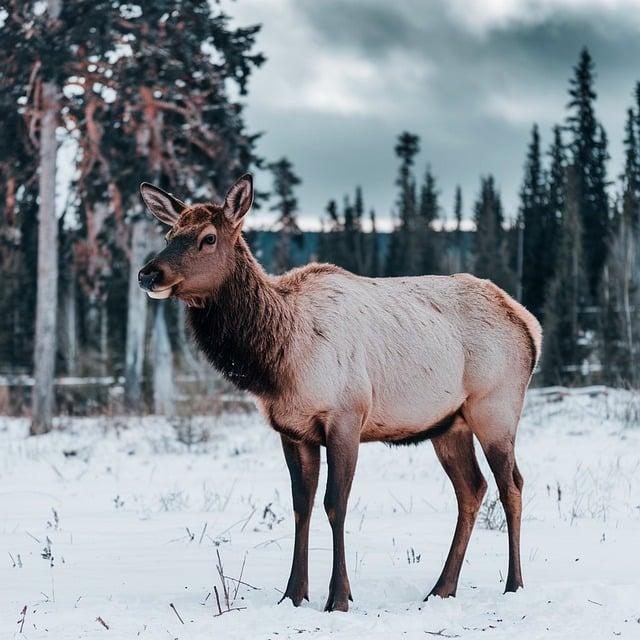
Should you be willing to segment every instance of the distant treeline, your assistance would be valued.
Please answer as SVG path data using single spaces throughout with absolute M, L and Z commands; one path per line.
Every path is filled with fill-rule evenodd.
M 219 5 L 205 0 L 163 0 L 159 2 L 80 3 L 50 0 L 46 3 L 12 3 L 0 27 L 0 311 L 0 375 L 35 375 L 33 432 L 45 431 L 52 424 L 54 376 L 124 376 L 124 407 L 174 413 L 177 395 L 171 381 L 178 377 L 209 379 L 212 374 L 193 351 L 184 328 L 184 308 L 173 301 L 150 303 L 136 285 L 137 269 L 162 243 L 162 230 L 143 212 L 137 186 L 149 180 L 188 200 L 217 199 L 242 171 L 267 167 L 274 178 L 271 192 L 258 194 L 256 206 L 271 208 L 277 220 L 270 231 L 246 233 L 266 268 L 277 273 L 311 259 L 334 262 L 359 274 L 375 276 L 443 274 L 466 270 L 491 279 L 524 302 L 545 324 L 545 348 L 537 380 L 541 383 L 603 382 L 638 385 L 640 363 L 640 259 L 638 250 L 640 187 L 640 87 L 627 112 L 624 174 L 615 180 L 607 174 L 607 136 L 596 116 L 593 62 L 585 49 L 570 79 L 567 118 L 552 132 L 548 150 L 543 150 L 538 130 L 534 125 L 524 167 L 519 210 L 506 216 L 494 176 L 483 176 L 476 194 L 456 193 L 455 202 L 442 204 L 437 184 L 437 158 L 419 171 L 414 167 L 421 140 L 414 133 L 400 133 L 395 147 L 397 199 L 392 211 L 374 212 L 366 198 L 366 185 L 318 212 L 322 232 L 310 233 L 299 230 L 296 189 L 301 181 L 289 159 L 264 159 L 256 152 L 257 135 L 245 130 L 244 107 L 250 75 L 265 60 L 254 48 L 260 27 L 233 28 Z M 56 131 L 77 148 L 71 159 L 73 180 L 62 211 L 55 207 Z M 376 213 L 393 217 L 393 232 L 378 233 Z M 463 232 L 462 219 L 471 217 L 476 230 Z

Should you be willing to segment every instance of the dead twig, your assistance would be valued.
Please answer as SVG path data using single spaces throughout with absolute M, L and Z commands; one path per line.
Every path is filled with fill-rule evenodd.
M 214 592 L 216 599 L 217 604 L 219 613 L 218 615 L 222 615 L 223 612 L 221 607 L 220 600 L 217 588 L 214 584 Z
M 185 624 L 184 621 L 177 610 L 174 604 L 172 603 L 168 604 L 183 625 Z
M 105 622 L 101 616 L 97 616 L 96 621 L 102 625 L 106 630 L 109 630 L 109 625 Z
M 22 617 L 18 620 L 18 624 L 20 624 L 19 633 L 21 634 L 23 633 L 23 629 L 26 618 L 27 610 L 27 605 L 24 605 L 23 609 L 21 610 L 20 614 Z
M 247 553 L 245 552 L 243 559 L 243 561 L 239 577 L 236 583 L 236 587 L 235 588 L 233 598 L 235 602 L 235 600 L 237 596 L 239 588 L 242 583 L 242 579 L 245 565 L 246 561 Z

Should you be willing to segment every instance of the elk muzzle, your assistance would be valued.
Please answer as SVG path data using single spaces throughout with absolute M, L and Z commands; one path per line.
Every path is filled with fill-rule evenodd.
M 169 284 L 170 277 L 162 266 L 153 259 L 141 269 L 138 274 L 138 282 L 140 287 L 147 292 L 148 296 L 154 299 L 164 299 L 169 298 L 176 283 Z

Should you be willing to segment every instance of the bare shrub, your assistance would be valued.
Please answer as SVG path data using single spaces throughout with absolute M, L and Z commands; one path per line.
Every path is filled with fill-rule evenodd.
M 487 497 L 483 503 L 479 513 L 479 521 L 481 526 L 488 530 L 504 531 L 506 527 L 506 521 L 498 493 L 494 493 L 492 496 Z

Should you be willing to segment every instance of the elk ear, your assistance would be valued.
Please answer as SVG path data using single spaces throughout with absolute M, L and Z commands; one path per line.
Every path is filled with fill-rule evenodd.
M 251 174 L 247 173 L 240 178 L 229 190 L 225 198 L 223 209 L 225 217 L 235 226 L 239 225 L 251 206 L 253 201 L 253 178 Z
M 173 226 L 186 206 L 186 204 L 171 194 L 155 186 L 148 183 L 142 183 L 140 186 L 140 193 L 145 204 L 152 214 L 161 222 L 169 226 Z

